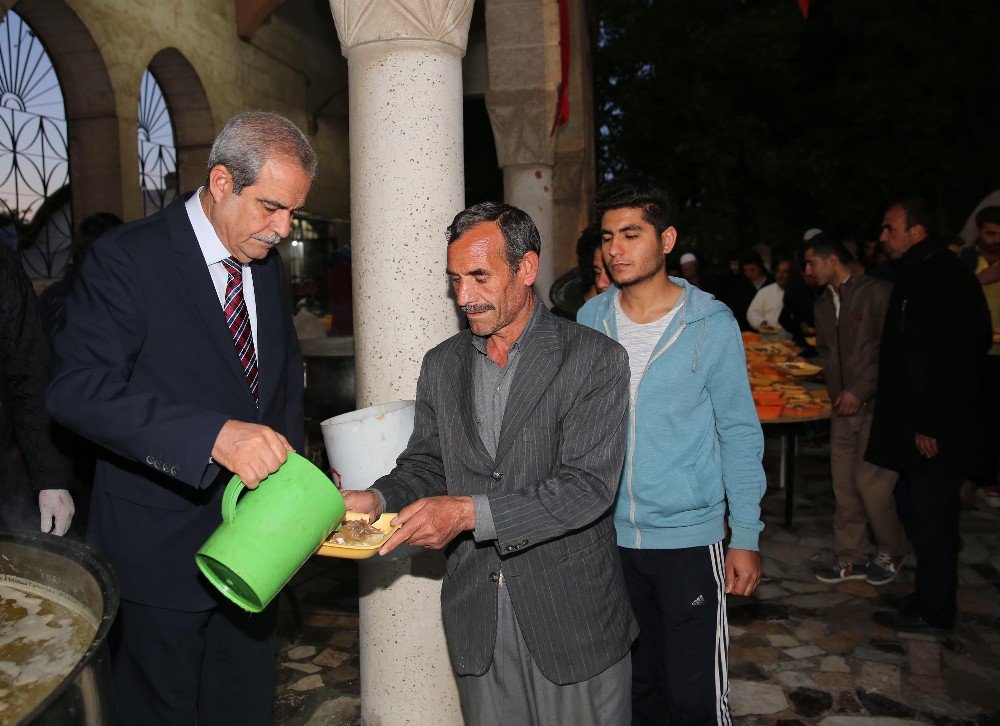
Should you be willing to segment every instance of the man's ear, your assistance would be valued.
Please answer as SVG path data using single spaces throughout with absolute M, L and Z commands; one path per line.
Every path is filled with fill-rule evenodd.
M 228 169 L 222 164 L 217 164 L 209 171 L 208 178 L 208 190 L 216 203 L 221 202 L 225 195 L 233 191 L 233 181 L 232 176 Z
M 673 249 L 677 240 L 677 230 L 672 226 L 670 226 L 661 233 L 662 250 L 664 255 L 669 254 Z
M 523 255 L 519 263 L 519 271 L 524 277 L 524 284 L 530 287 L 535 282 L 538 271 L 539 257 L 537 253 L 530 251 Z

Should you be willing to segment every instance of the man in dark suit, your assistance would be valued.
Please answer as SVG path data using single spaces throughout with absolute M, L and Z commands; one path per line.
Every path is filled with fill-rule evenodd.
M 447 548 L 446 576 L 442 592 L 444 629 L 467 724 L 629 724 L 631 664 L 627 652 L 637 633 L 617 557 L 611 510 L 623 461 L 629 371 L 623 348 L 606 337 L 548 313 L 533 294 L 540 244 L 535 226 L 522 210 L 498 203 L 482 203 L 460 213 L 449 228 L 448 271 L 457 301 L 471 326 L 426 353 L 418 382 L 414 432 L 396 467 L 366 492 L 347 493 L 348 508 L 376 515 L 384 511 L 400 511 L 394 521 L 402 526 L 382 548 L 382 555 L 404 542 L 427 548 Z
M 120 717 L 124 724 L 268 724 L 272 701 L 274 608 L 252 617 L 229 604 L 198 573 L 193 554 L 221 522 L 220 501 L 225 482 L 236 472 L 251 489 L 286 460 L 286 451 L 303 444 L 302 362 L 283 285 L 283 267 L 273 245 L 289 233 L 291 214 L 305 203 L 317 160 L 305 136 L 287 118 L 254 111 L 231 118 L 212 145 L 205 187 L 157 214 L 110 231 L 93 246 L 66 305 L 66 326 L 56 341 L 57 370 L 46 400 L 56 419 L 102 446 L 97 465 L 88 539 L 116 568 L 122 595 L 113 642 L 113 664 Z
M 899 612 L 876 612 L 872 618 L 881 625 L 898 631 L 936 633 L 954 628 L 957 616 L 958 565 L 962 479 L 980 470 L 986 451 L 997 443 L 983 440 L 981 381 L 991 340 L 990 317 L 982 289 L 972 272 L 934 236 L 934 216 L 923 198 L 906 198 L 889 205 L 883 216 L 881 240 L 896 265 L 895 280 L 889 301 L 879 349 L 878 396 L 866 456 L 868 462 L 900 473 L 895 493 L 897 507 L 917 560 L 914 598 Z

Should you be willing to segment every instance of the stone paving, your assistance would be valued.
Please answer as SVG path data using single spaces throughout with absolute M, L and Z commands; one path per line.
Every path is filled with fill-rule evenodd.
M 873 624 L 871 613 L 888 608 L 883 597 L 906 594 L 912 587 L 913 569 L 905 569 L 893 583 L 878 589 L 862 581 L 827 586 L 814 580 L 813 569 L 831 559 L 833 499 L 828 474 L 828 451 L 822 433 L 800 445 L 795 520 L 790 531 L 782 528 L 784 493 L 772 487 L 765 499 L 765 530 L 762 541 L 765 578 L 754 597 L 730 599 L 731 648 L 730 653 L 731 703 L 736 724 L 819 724 L 826 726 L 918 724 L 1000 724 L 1000 512 L 969 500 L 962 509 L 960 621 L 954 632 L 943 638 L 902 635 Z M 360 723 L 356 563 L 313 557 L 281 597 L 275 722 L 287 726 L 351 726 Z M 770 482 L 776 481 L 777 442 L 769 442 L 766 460 Z

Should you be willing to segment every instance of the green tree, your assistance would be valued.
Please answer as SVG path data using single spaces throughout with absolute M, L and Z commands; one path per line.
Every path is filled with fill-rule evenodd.
M 631 171 L 649 172 L 671 183 L 682 202 L 681 227 L 685 245 L 709 252 L 761 242 L 792 249 L 807 227 L 818 226 L 858 239 L 875 236 L 886 199 L 900 193 L 922 193 L 931 200 L 945 229 L 957 230 L 979 199 L 999 186 L 1000 57 L 993 41 L 1000 24 L 1000 3 L 990 1 L 864 0 L 815 1 L 807 21 L 792 0 L 698 0 L 604 0 L 592 6 L 599 176 L 603 178 Z

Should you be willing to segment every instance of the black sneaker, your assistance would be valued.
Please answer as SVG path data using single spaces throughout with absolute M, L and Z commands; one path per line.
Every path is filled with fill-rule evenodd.
M 895 579 L 902 567 L 905 558 L 902 556 L 893 557 L 883 553 L 877 553 L 869 562 L 866 580 L 872 585 L 879 586 L 887 584 L 891 582 Z
M 868 576 L 869 567 L 867 563 L 861 564 L 849 563 L 842 561 L 838 561 L 830 566 L 824 567 L 816 571 L 815 576 L 817 580 L 824 583 L 833 584 L 850 580 L 865 580 Z

